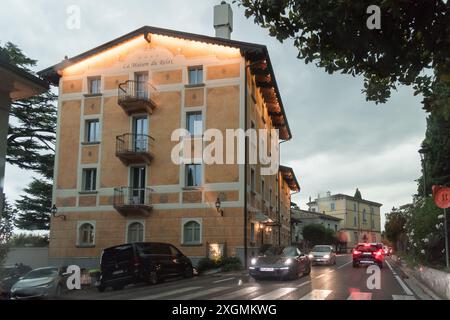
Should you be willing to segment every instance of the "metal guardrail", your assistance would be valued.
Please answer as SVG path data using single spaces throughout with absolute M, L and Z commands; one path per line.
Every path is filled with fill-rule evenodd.
M 125 133 L 116 137 L 116 154 L 127 153 L 141 153 L 145 152 L 149 153 L 155 140 L 154 138 L 148 135 L 144 134 Z
M 141 188 L 125 187 L 118 187 L 114 189 L 114 201 L 113 203 L 114 207 L 129 206 L 151 206 L 151 194 L 153 189 L 145 187 Z
M 119 84 L 118 89 L 118 96 L 119 102 L 124 101 L 132 101 L 143 100 L 148 101 L 158 92 L 155 86 L 149 82 L 130 80 L 128 80 Z

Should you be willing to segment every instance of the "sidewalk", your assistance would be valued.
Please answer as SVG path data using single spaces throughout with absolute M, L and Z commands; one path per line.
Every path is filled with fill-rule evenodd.
M 409 267 L 405 262 L 395 255 L 392 255 L 389 260 L 392 264 L 401 274 L 401 276 L 419 297 L 424 300 L 435 300 L 450 299 L 450 289 L 446 287 L 445 283 L 450 280 L 450 274 L 445 273 L 434 269 L 424 267 L 416 268 Z

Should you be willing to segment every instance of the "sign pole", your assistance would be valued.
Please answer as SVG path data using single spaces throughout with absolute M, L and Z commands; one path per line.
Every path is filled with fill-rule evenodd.
M 446 263 L 447 269 L 450 265 L 449 264 L 449 255 L 448 240 L 448 236 L 447 219 L 446 208 L 444 208 L 444 221 L 445 229 L 444 227 L 445 233 L 445 241 L 446 259 Z

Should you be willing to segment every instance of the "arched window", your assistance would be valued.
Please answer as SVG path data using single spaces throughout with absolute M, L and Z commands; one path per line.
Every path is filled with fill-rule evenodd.
M 127 238 L 127 242 L 130 243 L 136 242 L 140 242 L 144 241 L 144 227 L 142 223 L 138 222 L 133 222 L 128 225 Z
M 78 229 L 78 245 L 81 246 L 94 246 L 95 228 L 93 224 L 88 222 L 83 222 L 85 223 L 81 223 Z
M 197 244 L 201 243 L 201 226 L 199 222 L 192 220 L 191 220 L 184 223 L 183 228 L 183 243 L 186 244 Z

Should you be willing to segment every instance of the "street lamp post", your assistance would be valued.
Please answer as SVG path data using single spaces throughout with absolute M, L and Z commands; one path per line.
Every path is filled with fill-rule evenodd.
M 426 154 L 429 150 L 429 147 L 422 145 L 421 149 L 418 150 L 419 154 L 421 158 L 422 167 L 423 173 L 423 196 L 426 197 Z

